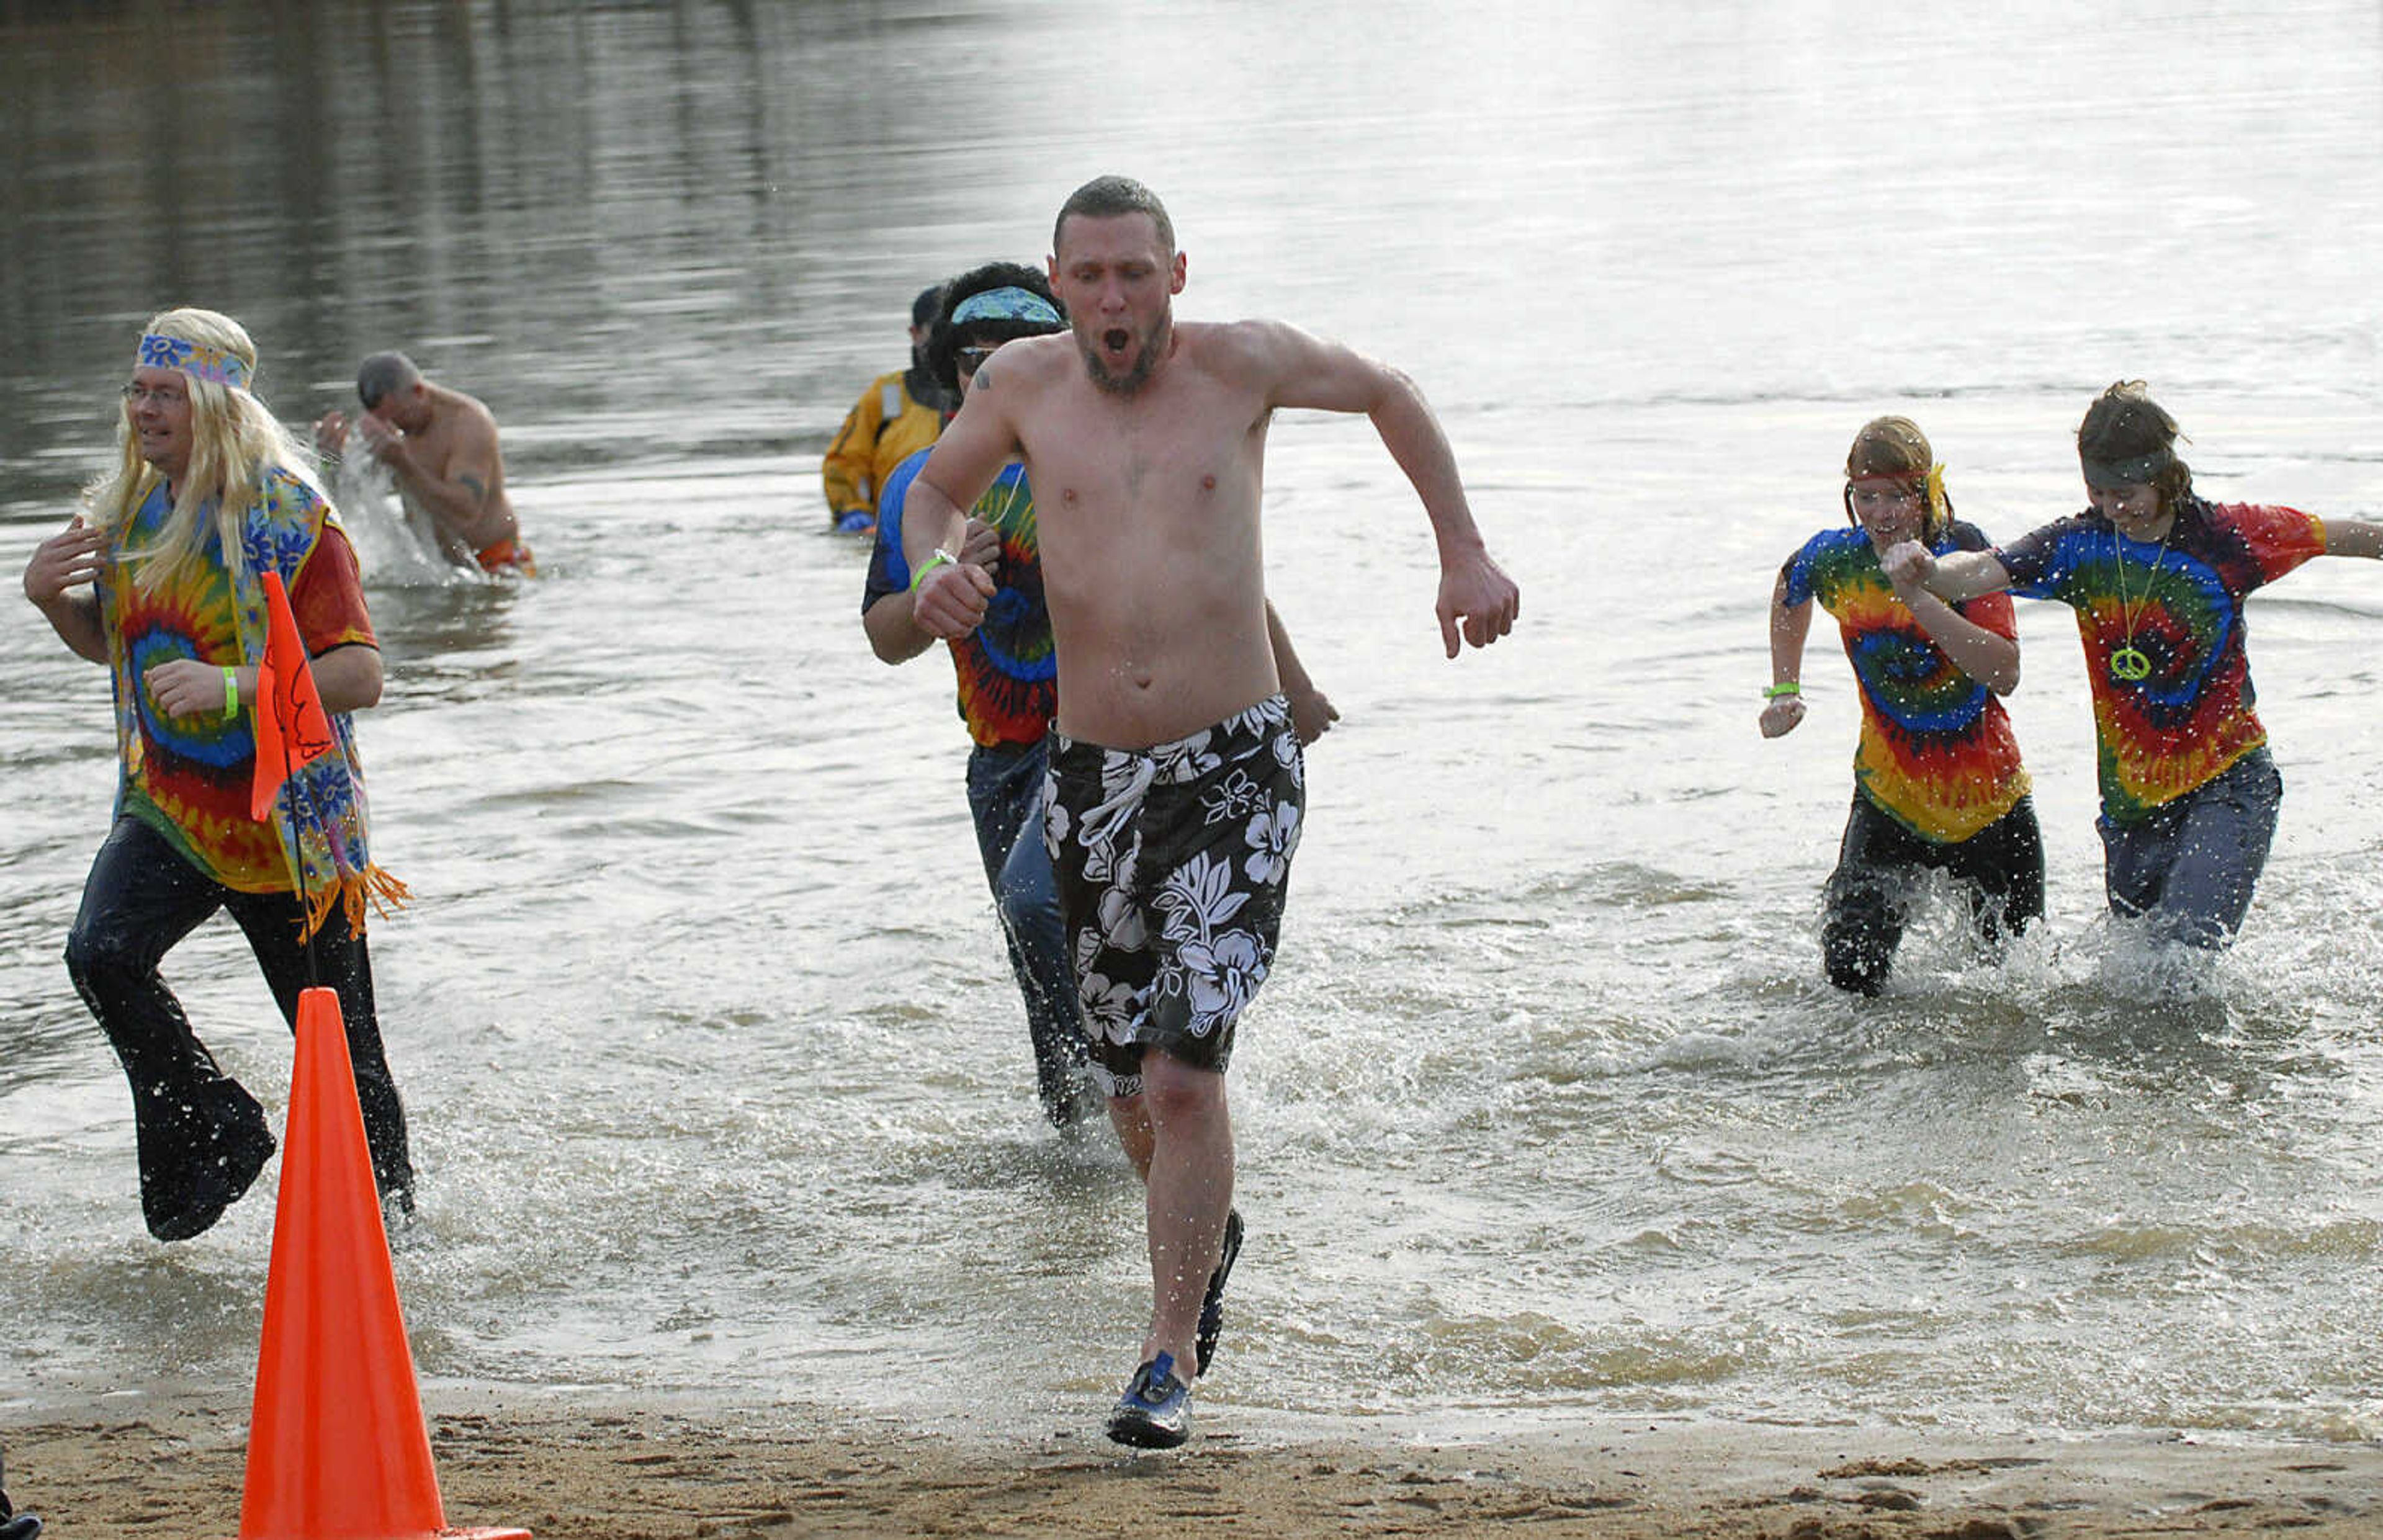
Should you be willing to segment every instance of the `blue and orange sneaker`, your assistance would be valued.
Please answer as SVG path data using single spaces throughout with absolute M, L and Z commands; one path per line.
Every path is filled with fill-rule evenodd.
M 1115 1442 L 1142 1448 L 1173 1448 L 1187 1441 L 1190 1434 L 1189 1406 L 1190 1386 L 1174 1374 L 1175 1361 L 1170 1354 L 1163 1352 L 1141 1366 L 1111 1414 L 1106 1428 L 1107 1436 Z

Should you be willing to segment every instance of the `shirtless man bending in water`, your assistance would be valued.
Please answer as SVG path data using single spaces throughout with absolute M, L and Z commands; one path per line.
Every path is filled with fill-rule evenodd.
M 1154 1306 L 1139 1368 L 1107 1425 L 1117 1442 L 1165 1448 L 1187 1438 L 1189 1386 L 1214 1350 L 1224 1277 L 1240 1236 L 1232 1208 L 1233 1147 L 1224 1079 L 1236 1018 L 1269 970 L 1302 807 L 1303 767 L 1269 646 L 1259 532 L 1266 428 L 1279 407 L 1365 413 L 1426 504 L 1442 567 L 1436 610 L 1449 658 L 1510 632 L 1519 591 L 1486 552 L 1444 434 L 1413 382 L 1386 365 L 1277 322 L 1174 325 L 1170 304 L 1187 272 L 1164 208 L 1140 183 L 1105 176 L 1076 191 L 1057 217 L 1049 275 L 1070 316 L 1071 332 L 1010 341 L 977 371 L 962 407 L 909 490 L 905 533 L 919 624 L 948 639 L 965 635 L 982 619 L 995 585 L 984 570 L 945 554 L 963 550 L 965 514 L 1012 455 L 1022 456 L 1037 497 L 1043 579 L 1056 651 L 1059 718 L 1053 734 L 1046 823 L 1095 1066 L 1121 1140 L 1143 1176 Z
M 363 361 L 356 386 L 364 412 L 352 419 L 335 409 L 315 423 L 316 447 L 327 458 L 340 456 L 352 435 L 363 440 L 367 453 L 390 470 L 411 516 L 426 520 L 442 554 L 455 565 L 535 575 L 535 565 L 506 493 L 496 421 L 486 406 L 473 397 L 429 382 L 403 353 L 383 351 Z

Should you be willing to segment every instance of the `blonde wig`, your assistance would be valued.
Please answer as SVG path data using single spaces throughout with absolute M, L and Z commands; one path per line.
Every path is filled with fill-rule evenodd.
M 201 559 L 210 520 L 234 580 L 245 576 L 246 559 L 241 536 L 246 516 L 259 497 L 265 470 L 276 464 L 315 485 L 309 459 L 250 388 L 228 380 L 253 381 L 256 366 L 255 346 L 237 320 L 211 310 L 178 307 L 150 320 L 135 362 L 178 368 L 187 390 L 191 411 L 192 450 L 189 464 L 157 542 L 145 552 L 133 581 L 144 594 L 170 582 Z M 117 467 L 88 487 L 84 499 L 92 523 L 119 546 L 132 517 L 163 477 L 141 457 L 129 400 L 117 423 Z M 200 361 L 226 361 L 212 369 Z

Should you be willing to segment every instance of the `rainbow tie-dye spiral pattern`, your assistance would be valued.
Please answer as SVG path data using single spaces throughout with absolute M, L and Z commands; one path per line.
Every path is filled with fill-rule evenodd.
M 177 718 L 158 709 L 145 676 L 149 667 L 179 657 L 219 667 L 253 663 L 262 655 L 266 622 L 261 572 L 271 567 L 294 591 L 335 515 L 312 485 L 288 469 L 267 466 L 241 526 L 242 572 L 234 577 L 209 508 L 202 560 L 175 580 L 145 592 L 132 578 L 173 512 L 159 483 L 129 521 L 96 593 L 109 641 L 120 762 L 118 809 L 156 829 L 192 865 L 227 887 L 244 892 L 289 892 L 302 871 L 310 906 L 309 931 L 338 904 L 356 930 L 364 929 L 364 906 L 401 899 L 403 887 L 372 864 L 366 845 L 364 785 L 349 716 L 333 715 L 334 749 L 292 774 L 273 818 L 259 823 L 249 817 L 254 747 L 252 712 Z M 338 636 L 315 639 L 318 647 L 375 641 L 360 602 L 353 624 Z
M 987 617 L 972 634 L 949 647 L 957 676 L 959 710 L 974 742 L 981 745 L 1024 745 L 1042 742 L 1056 709 L 1056 660 L 1040 568 L 1038 527 L 1032 494 L 1021 466 L 1006 467 L 970 512 L 1000 533 L 1002 548 Z M 864 590 L 863 610 L 882 597 L 907 589 L 911 579 L 900 533 L 908 489 L 930 452 L 922 450 L 908 459 L 889 478 L 879 504 L 880 526 Z
M 2288 507 L 2212 504 L 2192 498 L 2180 504 L 2166 542 L 2145 543 L 2125 538 L 2104 516 L 2084 511 L 2039 529 L 1996 552 L 2018 595 L 2068 603 L 2075 612 L 2093 701 L 2103 813 L 2114 824 L 2129 824 L 2214 779 L 2266 741 L 2247 666 L 2242 601 L 2246 595 L 2326 550 L 2322 521 Z M 2112 657 L 2130 645 L 2149 659 L 2148 674 L 2138 682 L 2118 678 Z
M 1863 795 L 1919 836 L 1945 844 L 1966 840 L 2007 814 L 2031 786 L 2008 717 L 1992 692 L 1959 669 L 1938 647 L 1891 587 L 1866 533 L 1851 526 L 1817 534 L 1784 565 L 1785 598 L 1790 608 L 1814 599 L 1836 620 L 1861 693 L 1863 718 L 1855 763 L 1856 783 Z M 2006 596 L 1992 595 L 1957 607 L 1965 618 L 2003 636 L 2015 636 L 2013 608 Z M 1972 526 L 1956 522 L 1935 546 L 1937 552 L 1985 548 L 1986 541 Z

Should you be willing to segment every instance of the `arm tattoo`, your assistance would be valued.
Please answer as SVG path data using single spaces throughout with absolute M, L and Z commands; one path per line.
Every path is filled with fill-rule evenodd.
M 457 476 L 457 481 L 472 494 L 475 502 L 485 502 L 488 494 L 486 487 L 475 476 L 467 474 Z
M 990 363 L 979 367 L 974 373 L 971 388 L 980 391 L 989 390 L 993 385 Z

